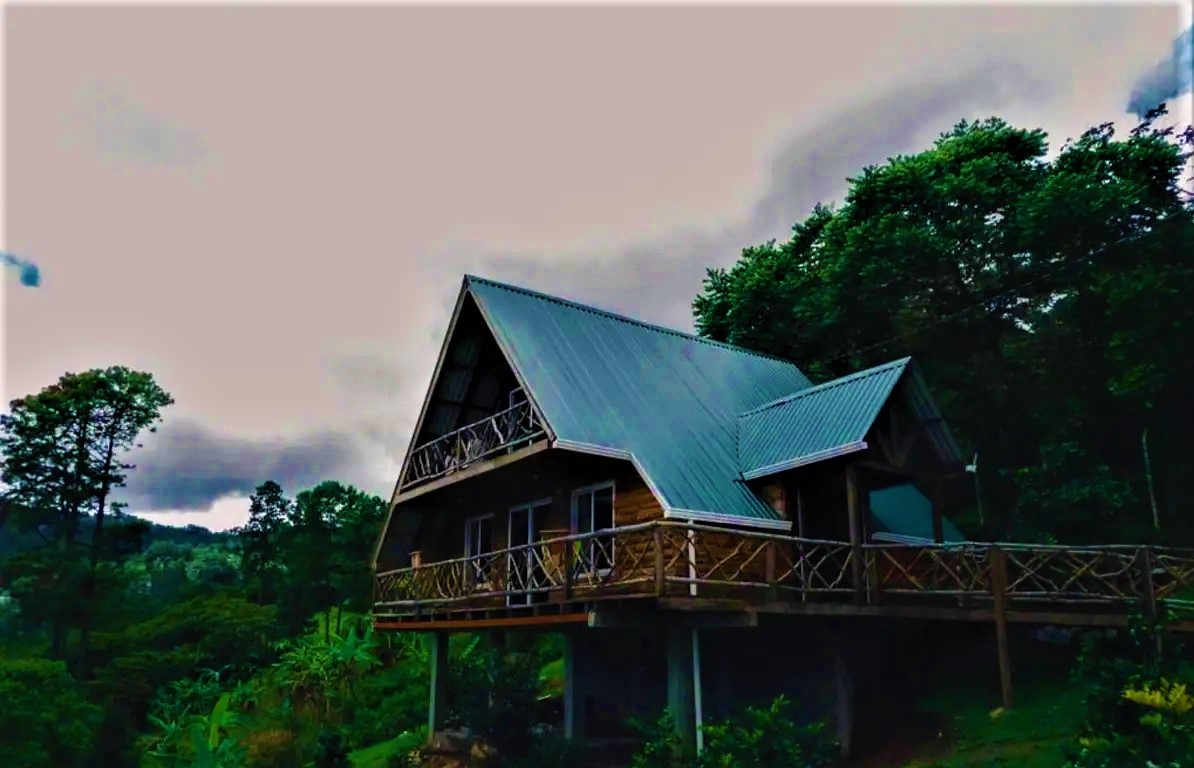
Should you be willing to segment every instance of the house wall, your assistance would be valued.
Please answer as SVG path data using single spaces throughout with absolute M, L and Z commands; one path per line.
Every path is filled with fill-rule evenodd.
M 571 530 L 573 492 L 579 488 L 612 480 L 614 484 L 614 523 L 620 527 L 662 518 L 662 508 L 633 466 L 626 461 L 559 450 L 550 450 L 415 499 L 422 513 L 423 521 L 413 540 L 412 549 L 421 552 L 424 563 L 460 557 L 464 554 L 466 520 L 476 515 L 493 514 L 492 550 L 502 549 L 508 545 L 508 520 L 511 507 L 549 499 L 551 507 L 542 525 L 543 530 Z M 394 514 L 402 514 L 401 506 Z

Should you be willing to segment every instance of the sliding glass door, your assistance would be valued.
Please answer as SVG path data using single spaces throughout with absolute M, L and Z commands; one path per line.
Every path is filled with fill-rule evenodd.
M 541 563 L 542 553 L 532 546 L 522 546 L 537 544 L 541 539 L 542 528 L 550 509 L 551 503 L 550 498 L 514 508 L 509 511 L 508 547 L 514 550 L 508 553 L 507 569 L 509 576 L 507 589 L 514 594 L 508 595 L 508 605 L 528 605 L 543 596 L 533 591 L 546 585 Z
M 610 482 L 580 489 L 573 493 L 573 530 L 580 535 L 614 528 L 614 484 Z M 579 548 L 582 572 L 589 575 L 608 572 L 613 567 L 614 543 L 612 535 L 589 538 L 583 541 Z

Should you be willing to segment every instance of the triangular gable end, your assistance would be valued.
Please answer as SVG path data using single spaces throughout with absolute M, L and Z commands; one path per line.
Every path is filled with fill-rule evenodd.
M 465 277 L 459 292 L 415 426 L 406 449 L 384 523 L 374 551 L 373 561 L 375 566 L 391 526 L 394 507 L 402 494 L 416 449 L 439 437 L 476 422 L 507 408 L 512 396 L 525 397 L 550 440 L 554 440 L 554 432 L 510 354 L 492 328 L 478 300 L 469 289 L 469 278 Z
M 893 454 L 902 460 L 909 454 L 909 450 L 925 443 L 918 438 L 924 436 L 935 460 L 943 467 L 956 468 L 962 463 L 961 451 L 931 394 L 928 387 L 917 366 L 910 362 L 884 408 L 885 418 L 878 418 L 867 433 L 872 442 L 879 443 L 878 448 L 890 458 Z M 905 423 L 903 430 L 905 435 L 902 439 L 896 436 L 895 426 L 900 416 Z M 896 440 L 906 441 L 906 445 L 897 445 Z M 887 433 L 880 437 L 879 432 Z

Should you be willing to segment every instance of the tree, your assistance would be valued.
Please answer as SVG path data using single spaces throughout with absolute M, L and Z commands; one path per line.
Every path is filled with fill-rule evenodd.
M 242 568 L 246 585 L 256 589 L 258 604 L 264 604 L 274 599 L 276 575 L 280 565 L 278 558 L 281 533 L 291 513 L 292 502 L 286 498 L 281 487 L 275 481 L 267 481 L 258 486 L 250 501 L 250 514 L 246 525 L 235 531 L 242 544 Z
M 862 169 L 839 208 L 818 206 L 785 243 L 748 247 L 732 269 L 711 269 L 693 306 L 699 333 L 791 359 L 816 378 L 829 378 L 909 354 L 917 358 L 955 431 L 984 457 L 984 491 L 998 506 L 992 535 L 1016 534 L 1020 469 L 1037 467 L 1067 445 L 1067 466 L 1102 481 L 1131 483 L 1136 493 L 1116 493 L 1116 507 L 1088 526 L 1070 527 L 1065 534 L 1094 540 L 1120 529 L 1126 515 L 1150 517 L 1142 507 L 1140 433 L 1146 425 L 1164 464 L 1170 525 L 1177 524 L 1178 483 L 1194 470 L 1194 463 L 1177 448 L 1193 426 L 1189 407 L 1194 371 L 1188 352 L 1194 307 L 1187 299 L 1193 289 L 1194 218 L 1179 185 L 1194 135 L 1155 128 L 1156 110 L 1127 138 L 1117 140 L 1109 125 L 1094 127 L 1049 162 L 1045 132 L 1015 128 L 1000 119 L 960 123 L 926 151 Z
M 76 539 L 82 519 L 94 515 L 88 558 L 90 569 L 80 584 L 57 583 L 58 590 L 78 589 L 85 598 L 91 598 L 96 582 L 94 576 L 103 548 L 110 493 L 125 484 L 127 472 L 135 467 L 122 459 L 144 430 L 154 431 L 161 409 L 174 402 L 155 382 L 152 375 L 117 366 L 61 376 L 59 381 L 38 393 L 11 402 L 9 414 L 0 415 L 0 451 L 3 455 L 2 478 L 5 498 L 18 513 L 18 527 L 45 535 L 43 529 L 50 528 L 52 541 L 62 554 L 63 572 L 78 570 L 67 567 L 76 556 Z M 59 658 L 64 651 L 65 616 L 60 615 L 53 621 L 53 649 Z M 88 613 L 77 614 L 83 631 L 83 646 L 85 654 Z

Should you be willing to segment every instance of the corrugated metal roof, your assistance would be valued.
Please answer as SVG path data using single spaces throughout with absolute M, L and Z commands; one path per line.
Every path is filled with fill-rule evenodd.
M 689 512 L 751 519 L 757 522 L 778 521 L 778 515 L 741 482 L 738 457 L 738 414 L 811 385 L 804 373 L 787 361 L 642 322 L 528 290 L 471 276 L 464 280 L 503 349 L 527 385 L 533 398 L 560 443 L 632 457 L 672 517 Z
M 795 392 L 743 414 L 739 420 L 739 441 L 740 461 L 743 477 L 753 479 L 864 448 L 863 439 L 910 363 L 911 358 L 904 358 Z

